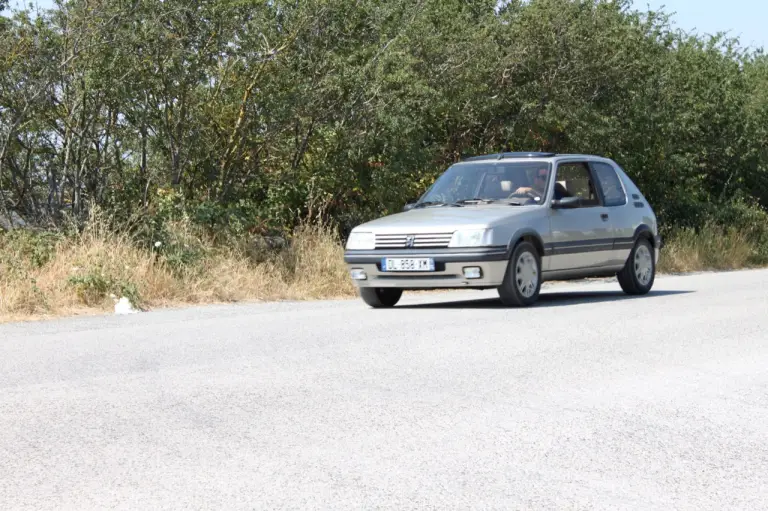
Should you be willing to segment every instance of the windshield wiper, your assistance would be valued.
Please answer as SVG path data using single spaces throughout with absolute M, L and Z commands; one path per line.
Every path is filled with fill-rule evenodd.
M 449 204 L 439 201 L 426 201 L 418 203 L 411 209 L 414 209 L 429 206 L 448 206 Z
M 462 199 L 455 202 L 453 204 L 461 205 L 465 204 L 478 203 L 492 203 L 498 201 L 495 199 L 474 198 L 472 199 Z

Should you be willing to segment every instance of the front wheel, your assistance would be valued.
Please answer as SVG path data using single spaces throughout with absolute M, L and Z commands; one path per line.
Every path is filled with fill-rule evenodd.
M 376 308 L 384 308 L 393 307 L 400 299 L 402 295 L 402 289 L 390 288 L 380 288 L 364 287 L 360 289 L 360 295 L 364 302 L 371 307 Z
M 502 302 L 506 306 L 523 307 L 532 305 L 537 301 L 541 286 L 540 255 L 534 246 L 529 242 L 521 242 L 516 246 L 509 263 L 502 285 L 497 289 Z
M 643 295 L 648 293 L 652 287 L 655 279 L 655 260 L 653 254 L 653 249 L 649 241 L 645 238 L 640 238 L 634 246 L 624 267 L 617 275 L 620 286 L 625 293 L 631 295 Z

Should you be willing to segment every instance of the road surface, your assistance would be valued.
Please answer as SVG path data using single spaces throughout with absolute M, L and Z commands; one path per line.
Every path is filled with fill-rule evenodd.
M 653 293 L 643 298 L 625 298 L 615 282 L 548 286 L 537 307 L 523 310 L 503 309 L 492 292 L 405 295 L 401 308 L 369 311 L 360 300 L 204 307 L 121 316 L 77 318 L 39 323 L 0 325 L 0 509 L 500 509 L 768 509 L 768 271 L 658 277 Z

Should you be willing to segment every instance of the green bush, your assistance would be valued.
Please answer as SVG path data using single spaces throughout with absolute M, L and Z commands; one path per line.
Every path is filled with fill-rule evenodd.
M 103 269 L 97 267 L 89 270 L 86 274 L 70 276 L 67 283 L 74 288 L 79 300 L 84 304 L 90 306 L 98 304 L 108 297 L 112 297 L 119 298 L 123 296 L 127 297 L 134 306 L 139 306 L 141 299 L 136 283 L 116 278 L 104 273 Z
M 64 240 L 64 235 L 58 232 L 21 229 L 16 229 L 10 232 L 0 233 L 0 262 L 13 266 L 28 265 L 34 268 L 39 268 L 46 264 L 53 256 L 60 241 Z

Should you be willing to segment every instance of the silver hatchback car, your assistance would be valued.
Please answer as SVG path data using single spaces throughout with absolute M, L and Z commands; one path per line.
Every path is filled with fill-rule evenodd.
M 362 299 L 371 307 L 393 307 L 405 290 L 450 289 L 462 288 L 497 289 L 502 302 L 508 306 L 528 306 L 536 303 L 542 282 L 550 280 L 569 280 L 616 275 L 623 292 L 635 295 L 647 294 L 653 285 L 662 242 L 653 210 L 639 189 L 615 161 L 600 156 L 535 152 L 531 153 L 502 153 L 473 157 L 451 165 L 417 202 L 408 204 L 403 212 L 387 216 L 356 226 L 351 232 L 347 241 L 344 258 Z

